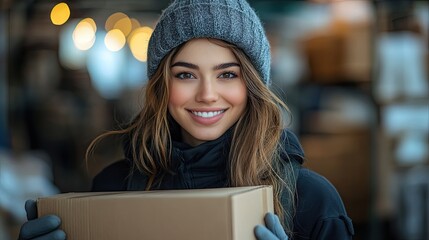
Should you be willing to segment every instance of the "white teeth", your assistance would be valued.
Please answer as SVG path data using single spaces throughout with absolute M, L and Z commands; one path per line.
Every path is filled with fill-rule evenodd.
M 210 118 L 220 114 L 224 112 L 224 110 L 222 110 L 220 111 L 204 112 L 202 112 L 192 111 L 193 114 L 200 117 L 206 118 Z

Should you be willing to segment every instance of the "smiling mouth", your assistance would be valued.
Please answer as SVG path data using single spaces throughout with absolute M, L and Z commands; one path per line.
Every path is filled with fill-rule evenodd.
M 211 118 L 221 114 L 225 112 L 227 110 L 221 110 L 217 111 L 206 111 L 202 112 L 198 111 L 189 111 L 196 116 L 204 118 Z

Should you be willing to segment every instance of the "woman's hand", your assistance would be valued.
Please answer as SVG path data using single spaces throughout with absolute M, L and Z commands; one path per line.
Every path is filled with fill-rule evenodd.
M 66 236 L 65 232 L 59 229 L 58 229 L 61 223 L 61 221 L 59 217 L 55 215 L 49 215 L 37 218 L 37 206 L 36 201 L 32 200 L 27 200 L 25 204 L 25 208 L 27 213 L 27 217 L 28 221 L 22 225 L 20 231 L 19 236 L 19 240 L 28 240 L 37 238 L 39 240 L 65 240 Z
M 288 237 L 285 232 L 279 220 L 278 216 L 272 213 L 267 213 L 265 216 L 264 220 L 266 226 L 258 225 L 255 227 L 254 231 L 255 235 L 258 240 L 288 240 Z

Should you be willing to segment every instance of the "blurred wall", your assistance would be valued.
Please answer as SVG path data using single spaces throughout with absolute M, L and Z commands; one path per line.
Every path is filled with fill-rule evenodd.
M 306 154 L 305 166 L 325 176 L 336 186 L 356 227 L 356 239 L 429 239 L 429 217 L 423 209 L 428 209 L 429 183 L 427 178 L 429 157 L 428 22 L 428 3 L 424 1 L 263 1 L 250 1 L 264 22 L 272 48 L 272 64 L 273 90 L 287 103 L 291 110 L 290 127 L 300 138 Z M 62 192 L 89 190 L 92 177 L 106 165 L 122 157 L 120 139 L 110 139 L 97 147 L 93 160 L 87 164 L 84 159 L 85 150 L 91 140 L 99 134 L 130 120 L 141 104 L 141 88 L 146 83 L 145 62 L 136 52 L 144 52 L 144 48 L 135 50 L 129 40 L 119 50 L 111 51 L 105 44 L 108 28 L 107 20 L 130 22 L 129 38 L 134 34 L 144 43 L 167 1 L 90 1 L 74 1 L 69 3 L 70 17 L 63 25 L 54 25 L 50 18 L 55 2 L 39 1 L 2 1 L 0 16 L 0 193 L 0 224 L 13 239 L 26 216 L 21 207 L 25 199 Z M 80 39 L 90 43 L 89 48 L 81 50 L 76 43 Z M 96 24 L 89 28 L 77 30 L 79 26 L 89 26 L 88 17 Z M 39 179 L 41 184 L 31 185 L 31 179 Z M 11 199 L 19 199 L 12 206 Z M 78 35 L 88 29 L 87 35 Z

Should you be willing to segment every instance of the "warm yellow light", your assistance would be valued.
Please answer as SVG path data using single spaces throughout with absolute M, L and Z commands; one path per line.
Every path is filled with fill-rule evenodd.
M 127 40 L 129 44 L 134 35 L 138 33 L 145 32 L 147 37 L 148 35 L 150 39 L 151 34 L 152 36 L 153 29 L 149 27 L 145 26 L 143 27 L 138 27 L 132 31 L 129 35 L 127 39 Z
M 121 30 L 124 35 L 124 36 L 128 36 L 132 29 L 132 24 L 130 18 L 126 17 L 124 17 L 117 21 L 114 25 L 114 29 L 118 29 Z
M 137 60 L 142 61 L 142 62 L 147 61 L 147 52 L 148 48 L 149 40 L 153 31 L 151 28 L 147 27 L 140 27 L 133 31 L 128 38 L 129 44 L 130 49 L 133 55 Z
M 126 39 L 123 33 L 118 29 L 113 29 L 108 32 L 105 37 L 104 42 L 108 50 L 113 51 L 113 52 L 118 51 L 124 47 L 126 40 Z
M 106 19 L 105 28 L 106 32 L 107 32 L 114 29 L 115 24 L 121 19 L 123 18 L 127 18 L 129 17 L 125 14 L 121 12 L 117 12 L 109 16 L 107 20 Z
M 87 19 L 84 19 L 78 23 L 73 33 L 72 38 L 73 36 L 73 41 L 76 47 L 77 48 L 81 50 L 87 50 L 92 47 L 95 41 L 95 31 L 91 21 Z
M 108 17 L 105 24 L 105 28 L 107 32 L 114 29 L 118 29 L 121 30 L 124 35 L 124 36 L 128 36 L 131 31 L 132 31 L 133 27 L 133 23 L 129 17 L 125 14 L 121 12 L 116 12 Z
M 91 18 L 86 18 L 80 21 L 82 22 L 86 22 L 90 24 L 94 32 L 94 34 L 97 30 L 97 27 L 95 21 Z
M 52 8 L 50 15 L 51 20 L 54 25 L 61 25 L 63 24 L 69 19 L 70 15 L 70 11 L 69 7 L 66 3 L 62 2 L 63 3 L 59 3 Z
M 130 19 L 131 23 L 131 27 L 132 25 L 131 31 L 133 31 L 141 26 L 139 21 L 137 19 L 133 18 Z

